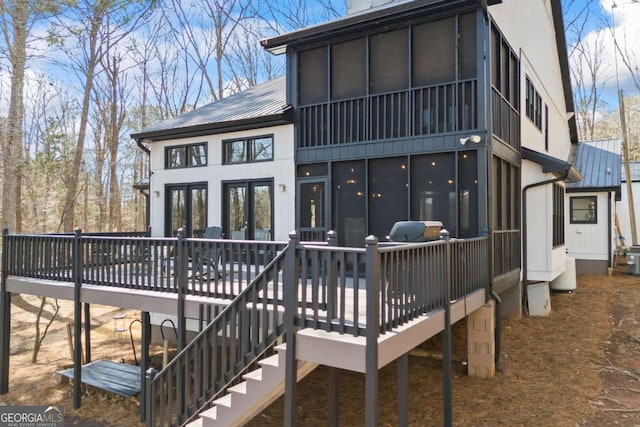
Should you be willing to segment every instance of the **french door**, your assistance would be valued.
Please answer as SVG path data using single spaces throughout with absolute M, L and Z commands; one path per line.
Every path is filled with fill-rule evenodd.
M 224 228 L 226 236 L 235 240 L 273 240 L 273 180 L 262 180 L 260 181 L 245 181 L 228 183 L 224 184 Z
M 166 236 L 176 236 L 179 229 L 184 228 L 186 232 L 186 237 L 202 237 L 207 224 L 207 187 L 206 183 L 199 183 L 197 184 L 192 184 L 170 185 L 166 187 L 167 201 L 166 211 L 165 232 Z

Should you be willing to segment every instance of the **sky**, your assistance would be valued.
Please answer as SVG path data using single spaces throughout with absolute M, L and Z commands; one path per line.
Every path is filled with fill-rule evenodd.
M 634 83 L 629 69 L 624 65 L 621 54 L 614 49 L 614 36 L 620 47 L 625 53 L 637 75 L 640 68 L 640 0 L 563 0 L 565 25 L 568 26 L 576 16 L 580 16 L 577 22 L 584 22 L 584 42 L 593 50 L 598 45 L 602 46 L 603 65 L 600 70 L 603 84 L 603 90 L 602 94 L 608 109 L 616 108 L 618 104 L 617 90 L 619 86 L 624 92 L 625 96 L 632 95 L 637 95 L 640 91 Z M 566 33 L 569 52 L 571 52 L 576 39 L 575 32 L 570 29 Z M 576 59 L 573 55 L 569 61 L 573 63 Z

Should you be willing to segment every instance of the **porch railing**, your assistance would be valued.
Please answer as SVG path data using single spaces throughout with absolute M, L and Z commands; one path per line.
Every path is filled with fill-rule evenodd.
M 492 111 L 492 128 L 493 134 L 502 140 L 517 151 L 520 151 L 520 113 L 493 87 L 491 91 Z
M 521 251 L 520 230 L 497 230 L 493 232 L 493 247 L 494 255 L 493 262 L 494 276 L 497 277 L 515 270 L 520 269 L 521 265 Z
M 477 129 L 478 124 L 477 89 L 477 80 L 467 80 L 367 96 L 299 107 L 298 115 L 298 148 L 311 148 L 339 144 L 453 132 Z

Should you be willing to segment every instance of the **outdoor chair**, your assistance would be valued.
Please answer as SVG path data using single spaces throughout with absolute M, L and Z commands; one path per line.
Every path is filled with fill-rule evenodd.
M 208 245 L 202 253 L 195 254 L 194 259 L 197 266 L 196 273 L 202 277 L 213 278 L 217 276 L 220 277 L 218 266 L 221 256 L 221 249 L 219 243 L 213 243 Z M 203 234 L 203 239 L 220 239 L 223 237 L 222 228 L 219 226 L 211 226 L 206 228 Z

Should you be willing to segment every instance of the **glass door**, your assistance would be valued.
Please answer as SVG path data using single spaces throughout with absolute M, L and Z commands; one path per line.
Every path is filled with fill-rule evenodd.
M 254 182 L 237 182 L 225 184 L 224 189 L 224 200 L 225 234 L 234 240 L 273 240 L 273 183 L 269 181 L 256 181 Z
M 321 180 L 303 181 L 298 181 L 298 192 L 299 198 L 298 211 L 300 239 L 304 241 L 322 241 L 326 240 L 327 224 L 326 218 L 327 218 L 326 194 L 327 188 L 326 179 Z
M 165 234 L 168 236 L 176 236 L 180 228 L 184 228 L 186 232 L 186 237 L 202 237 L 207 224 L 207 188 L 205 183 L 195 184 L 173 185 L 167 187 L 167 200 Z

